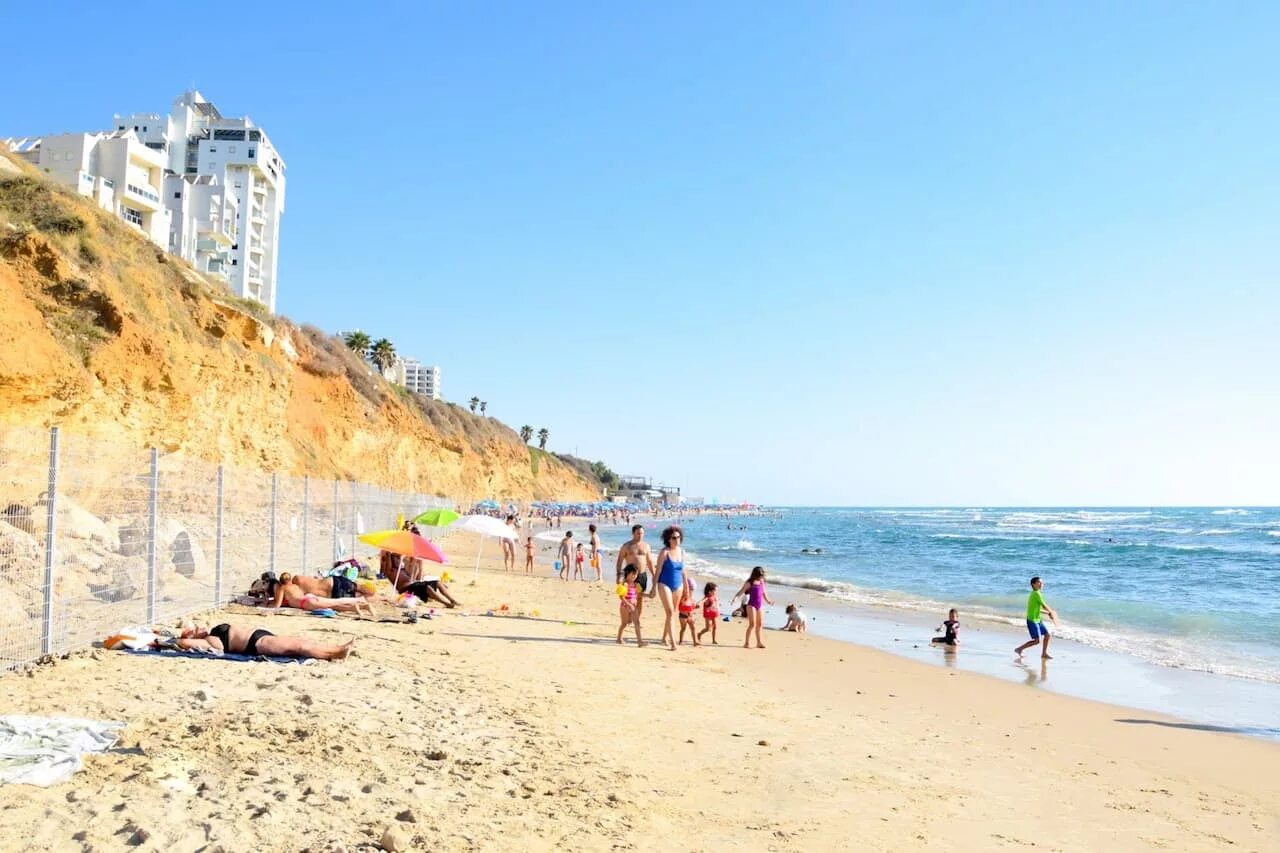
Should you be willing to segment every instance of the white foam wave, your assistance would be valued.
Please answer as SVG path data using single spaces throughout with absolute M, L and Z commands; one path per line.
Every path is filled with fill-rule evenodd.
M 1195 535 L 1201 536 L 1218 535 L 1231 535 L 1237 532 L 1233 530 L 1219 529 L 1210 529 L 1197 532 Z
M 760 551 L 761 549 L 756 546 L 751 540 L 744 537 L 739 539 L 736 545 L 736 549 L 742 551 Z
M 1280 537 L 1280 530 L 1271 530 L 1267 531 L 1267 535 L 1274 537 Z
M 1248 515 L 1251 513 L 1247 510 L 1234 508 L 1229 508 L 1225 509 L 1215 510 L 1210 513 L 1216 515 Z

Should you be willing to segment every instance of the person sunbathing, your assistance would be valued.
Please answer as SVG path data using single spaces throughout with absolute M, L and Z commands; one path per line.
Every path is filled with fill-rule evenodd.
M 341 660 L 347 657 L 355 641 L 354 637 L 343 644 L 326 644 L 294 636 L 277 636 L 264 629 L 254 629 L 222 623 L 209 629 L 197 628 L 184 629 L 175 644 L 178 648 L 206 652 L 239 654 L 254 657 L 258 656 L 302 658 L 313 658 L 323 660 Z
M 424 601 L 435 601 L 449 608 L 456 608 L 460 604 L 451 594 L 446 584 L 439 576 L 422 574 L 423 560 L 412 560 L 411 569 L 396 571 L 389 577 L 398 592 L 409 593 Z
M 265 593 L 270 602 L 270 607 L 277 608 L 285 606 L 311 611 L 326 609 L 342 612 L 362 613 L 361 604 L 373 615 L 373 605 L 362 597 L 348 598 L 332 598 L 308 592 L 297 582 L 301 579 L 284 572 L 278 579 L 267 580 L 265 587 Z

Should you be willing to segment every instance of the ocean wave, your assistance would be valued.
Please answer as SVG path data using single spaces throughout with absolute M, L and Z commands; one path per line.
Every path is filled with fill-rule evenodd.
M 1210 513 L 1213 515 L 1247 515 L 1251 514 L 1250 511 L 1244 509 L 1230 508 L 1225 509 L 1215 510 Z
M 761 549 L 754 544 L 751 540 L 744 537 L 739 539 L 735 546 L 734 546 L 736 550 L 745 551 L 760 551 Z
M 1031 530 L 1038 530 L 1059 533 L 1079 533 L 1102 532 L 1107 528 L 1095 525 L 1062 523 L 1064 522 L 1044 522 L 1040 523 L 1024 522 L 1015 522 L 1007 523 L 1003 520 L 997 523 L 998 527 L 1010 529 Z
M 1267 530 L 1267 535 L 1274 537 L 1280 537 L 1280 530 Z
M 1239 532 L 1235 530 L 1219 529 L 1210 529 L 1197 532 L 1195 535 L 1199 536 L 1220 535 L 1231 535 Z

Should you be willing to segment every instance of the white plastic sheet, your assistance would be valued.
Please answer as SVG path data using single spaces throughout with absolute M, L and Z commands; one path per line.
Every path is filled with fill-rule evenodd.
M 114 745 L 125 723 L 74 718 L 8 715 L 0 717 L 0 784 L 27 784 L 47 786 L 65 781 L 81 768 L 83 754 L 104 752 Z

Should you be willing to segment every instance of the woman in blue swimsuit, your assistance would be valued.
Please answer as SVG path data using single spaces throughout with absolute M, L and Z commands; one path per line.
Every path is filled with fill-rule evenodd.
M 676 647 L 673 621 L 684 592 L 684 554 L 682 546 L 683 536 L 681 528 L 673 525 L 664 529 L 661 535 L 664 545 L 657 558 L 659 572 L 655 590 L 665 610 L 665 618 L 662 643 L 674 651 Z

